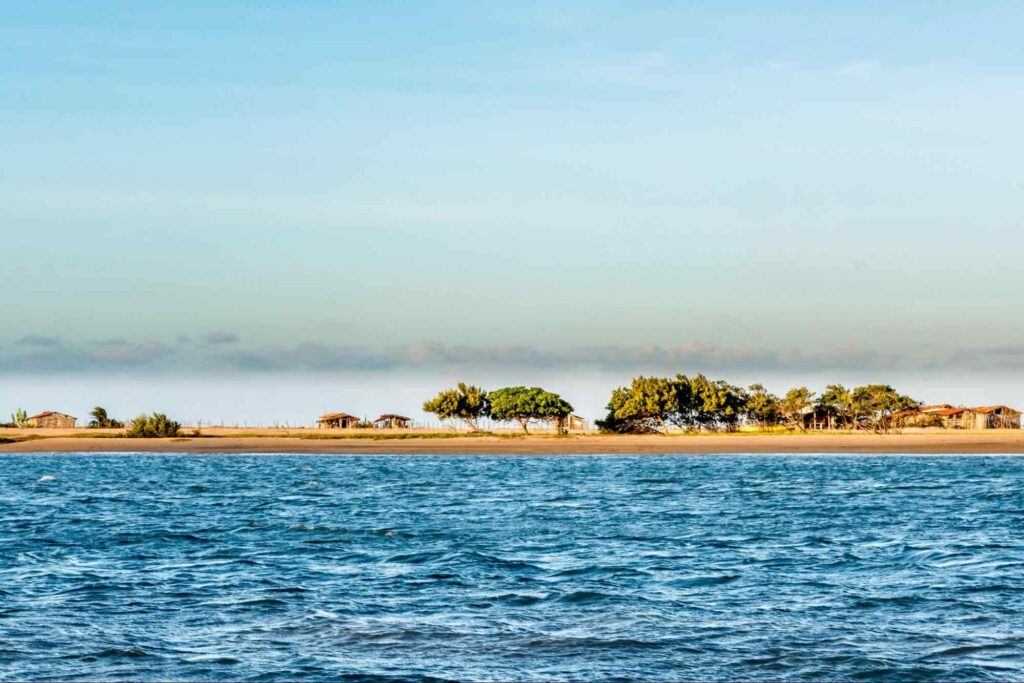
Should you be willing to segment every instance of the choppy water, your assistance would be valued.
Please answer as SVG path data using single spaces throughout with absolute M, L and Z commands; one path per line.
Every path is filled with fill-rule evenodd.
M 891 680 L 1022 680 L 1024 674 L 1024 459 L 1001 457 L 807 457 L 785 456 L 503 457 L 135 456 L 46 455 L 0 457 L 0 679 L 315 679 L 608 680 L 834 679 Z

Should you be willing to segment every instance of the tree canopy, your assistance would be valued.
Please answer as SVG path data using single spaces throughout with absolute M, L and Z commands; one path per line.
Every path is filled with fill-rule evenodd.
M 518 422 L 525 433 L 528 433 L 528 425 L 532 422 L 550 422 L 566 417 L 572 413 L 573 407 L 558 395 L 538 387 L 515 386 L 498 389 L 488 394 L 491 417 L 497 420 L 512 420 Z
M 620 387 L 613 391 L 608 407 L 609 414 L 606 420 L 598 421 L 598 426 L 606 431 L 629 432 L 668 431 L 666 422 L 673 418 L 679 403 L 677 393 L 678 387 L 671 379 L 639 376 L 633 379 L 630 387 Z
M 806 429 L 804 417 L 813 407 L 813 398 L 816 393 L 803 386 L 788 390 L 779 403 L 780 411 L 784 419 L 789 426 L 803 431 Z
M 464 422 L 475 431 L 479 431 L 479 420 L 490 415 L 490 404 L 487 391 L 480 387 L 459 383 L 456 388 L 441 391 L 438 395 L 424 403 L 423 411 L 437 415 L 441 420 L 460 420 Z
M 908 396 L 900 394 L 888 385 L 875 384 L 858 387 L 853 390 L 851 397 L 852 410 L 856 421 L 871 427 L 876 431 L 888 431 L 890 424 L 889 416 L 894 412 L 917 406 L 918 402 Z
M 747 420 L 755 424 L 763 430 L 778 424 L 781 419 L 780 398 L 770 392 L 760 383 L 751 385 L 748 389 L 745 415 Z
M 690 377 L 680 374 L 673 378 L 638 376 L 627 386 L 614 389 L 607 407 L 608 415 L 596 423 L 602 431 L 626 433 L 667 432 L 670 425 L 686 430 L 733 431 L 744 421 L 764 429 L 784 421 L 793 428 L 806 429 L 805 417 L 813 411 L 830 416 L 829 425 L 843 425 L 852 429 L 861 428 L 888 429 L 892 412 L 915 406 L 917 402 L 885 385 L 869 385 L 849 390 L 841 385 L 828 385 L 820 397 L 805 386 L 792 388 L 781 398 L 769 392 L 763 384 L 753 384 L 746 390 L 722 380 L 712 380 L 702 374 Z

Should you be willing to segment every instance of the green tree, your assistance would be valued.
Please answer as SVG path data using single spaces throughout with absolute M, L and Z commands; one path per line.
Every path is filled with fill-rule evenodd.
M 890 415 L 894 412 L 918 406 L 919 402 L 905 395 L 901 395 L 890 386 L 881 384 L 874 384 L 855 388 L 852 392 L 852 412 L 857 423 L 870 427 L 876 432 L 883 431 L 887 432 L 891 426 Z
M 90 416 L 93 418 L 88 425 L 91 428 L 120 428 L 124 426 L 122 422 L 109 417 L 105 408 L 97 406 L 91 411 Z
M 667 378 L 639 376 L 633 379 L 630 387 L 619 387 L 613 391 L 608 407 L 608 415 L 605 420 L 598 420 L 597 424 L 600 430 L 623 433 L 652 432 L 656 431 L 667 432 L 667 422 L 676 416 L 679 404 L 677 383 Z
M 529 387 L 518 386 L 503 388 L 490 392 L 489 396 L 491 417 L 498 420 L 513 420 L 519 423 L 525 433 L 528 433 L 528 425 L 532 422 L 550 422 L 566 417 L 572 413 L 573 407 L 558 395 L 538 387 Z
M 746 392 L 741 388 L 730 384 L 723 380 L 710 380 L 701 373 L 691 379 L 679 374 L 676 379 L 680 400 L 680 410 L 681 420 L 694 426 L 710 430 L 723 428 L 730 432 L 735 430 L 746 409 Z M 688 391 L 682 390 L 684 385 L 690 386 Z
M 838 384 L 826 385 L 825 390 L 816 401 L 816 407 L 830 418 L 830 427 L 842 424 L 851 428 L 855 428 L 856 424 L 853 413 L 852 404 L 853 400 L 851 391 L 842 385 Z
M 423 404 L 423 411 L 437 415 L 441 420 L 460 420 L 464 422 L 474 431 L 480 431 L 479 420 L 490 415 L 490 404 L 487 391 L 479 387 L 459 383 L 455 389 L 449 389 L 442 391 L 436 396 Z
M 790 389 L 781 400 L 779 405 L 781 414 L 788 424 L 805 432 L 804 416 L 813 406 L 813 400 L 815 393 L 803 386 L 796 388 Z
M 150 415 L 142 415 L 132 420 L 126 432 L 126 436 L 133 438 L 153 438 L 174 437 L 179 435 L 181 426 L 178 422 L 171 420 L 164 414 L 155 412 Z
M 17 428 L 28 428 L 28 417 L 27 412 L 23 409 L 17 409 L 11 416 L 11 423 Z
M 780 401 L 779 397 L 769 392 L 763 385 L 758 383 L 750 386 L 747 393 L 746 412 L 746 419 L 763 430 L 778 424 L 781 418 Z

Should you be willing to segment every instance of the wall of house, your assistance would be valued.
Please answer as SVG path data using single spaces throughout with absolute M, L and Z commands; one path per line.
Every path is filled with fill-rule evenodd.
M 77 420 L 71 417 L 57 415 L 45 416 L 47 417 L 37 418 L 29 421 L 29 426 L 36 428 L 46 428 L 50 429 L 59 428 L 74 428 L 76 424 Z

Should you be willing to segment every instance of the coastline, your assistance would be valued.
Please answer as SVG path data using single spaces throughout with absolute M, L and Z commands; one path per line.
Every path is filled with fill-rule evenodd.
M 358 435 L 281 433 L 274 430 L 221 430 L 227 433 L 162 439 L 130 439 L 107 433 L 85 432 L 78 434 L 17 434 L 5 429 L 0 439 L 25 439 L 0 444 L 0 453 L 191 453 L 398 454 L 561 455 L 616 454 L 739 454 L 743 453 L 784 454 L 808 453 L 821 454 L 1024 454 L 1024 430 L 893 434 L 833 433 L 781 434 L 616 435 L 582 434 L 559 436 L 544 434 L 525 436 L 500 435 L 482 436 L 433 434 Z

